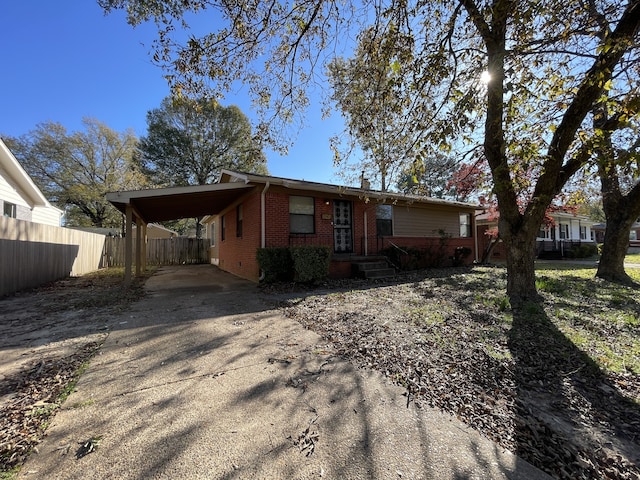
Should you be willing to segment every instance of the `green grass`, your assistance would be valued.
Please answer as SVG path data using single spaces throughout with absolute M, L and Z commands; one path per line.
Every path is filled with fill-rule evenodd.
M 634 254 L 627 254 L 625 258 L 625 262 L 637 264 L 640 264 L 640 253 L 636 253 Z
M 602 370 L 618 373 L 630 372 L 634 374 L 640 374 L 640 302 L 637 288 L 606 282 L 595 278 L 595 269 L 574 269 L 569 266 L 562 268 L 555 266 L 548 268 L 546 264 L 543 269 L 538 267 L 536 284 L 539 291 L 544 296 L 546 314 L 558 329 L 577 347 L 587 354 Z M 627 269 L 627 273 L 637 282 L 640 282 L 640 269 Z
M 5 471 L 0 470 L 0 480 L 15 480 L 20 470 L 20 466 L 17 466 L 9 470 Z
M 596 268 L 586 265 L 575 265 L 564 263 L 538 265 L 536 269 L 536 287 L 543 299 L 544 312 L 539 312 L 539 306 L 535 304 L 525 308 L 525 313 L 533 317 L 544 313 L 558 331 L 589 357 L 605 372 L 640 374 L 640 297 L 638 288 L 612 283 L 595 278 Z M 512 319 L 506 292 L 506 272 L 504 268 L 488 267 L 475 267 L 470 273 L 435 280 L 441 288 L 450 289 L 444 296 L 450 298 L 463 297 L 457 301 L 458 305 L 467 305 L 476 312 L 492 316 L 500 323 L 492 331 L 485 325 L 479 335 L 486 338 L 510 328 Z M 424 317 L 429 314 L 428 309 L 415 304 L 413 314 L 422 314 L 422 322 L 427 324 L 431 321 Z M 636 282 L 640 283 L 640 268 L 627 268 L 627 273 Z M 491 350 L 487 354 L 497 359 L 502 353 Z M 440 312 L 445 312 L 452 307 L 440 305 Z M 436 314 L 431 320 L 434 324 L 441 320 Z

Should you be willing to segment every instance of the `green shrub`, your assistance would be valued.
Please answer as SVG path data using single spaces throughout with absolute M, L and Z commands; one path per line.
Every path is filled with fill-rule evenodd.
M 384 249 L 379 252 L 382 255 L 386 256 L 393 265 L 402 270 L 415 270 L 429 268 L 435 268 L 443 266 L 448 258 L 445 249 L 440 245 L 431 245 L 423 248 L 405 247 L 401 247 L 402 251 L 392 246 Z
M 453 266 L 460 266 L 464 265 L 465 260 L 472 252 L 471 248 L 460 246 L 455 248 L 454 252 L 454 256 L 452 258 Z
M 262 280 L 267 283 L 273 283 L 279 281 L 285 281 L 290 280 L 293 276 L 293 260 L 289 248 L 283 247 L 274 247 L 270 248 L 259 248 L 257 251 L 257 260 L 260 268 L 263 274 Z
M 295 273 L 294 280 L 303 283 L 309 283 L 321 280 L 328 276 L 331 257 L 331 249 L 326 246 L 299 246 L 290 248 L 291 256 L 293 263 L 293 269 Z
M 588 258 L 594 256 L 598 254 L 598 247 L 594 244 L 582 244 L 572 248 L 570 252 L 570 258 Z

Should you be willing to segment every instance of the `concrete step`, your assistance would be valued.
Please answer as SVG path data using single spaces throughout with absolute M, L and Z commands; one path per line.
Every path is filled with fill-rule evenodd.
M 387 262 L 383 261 L 374 261 L 370 262 L 358 262 L 353 264 L 358 271 L 362 272 L 370 270 L 374 270 L 388 268 Z
M 388 263 L 384 257 L 366 258 L 366 257 L 352 262 L 352 271 L 354 276 L 369 279 L 377 279 L 391 277 L 396 274 L 395 268 L 390 267 Z
M 367 270 L 363 271 L 364 278 L 369 279 L 378 279 L 391 277 L 395 276 L 396 272 L 394 268 L 387 268 L 381 269 Z

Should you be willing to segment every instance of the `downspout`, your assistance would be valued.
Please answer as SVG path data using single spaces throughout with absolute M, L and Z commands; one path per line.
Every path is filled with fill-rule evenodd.
M 261 193 L 261 248 L 266 248 L 266 193 L 270 186 L 270 182 L 267 181 L 264 188 Z M 259 281 L 264 280 L 265 274 L 262 270 L 259 275 Z
M 266 193 L 270 186 L 270 182 L 267 181 L 263 190 L 261 194 L 261 248 L 266 248 L 266 227 L 265 223 L 266 217 Z
M 365 208 L 364 215 L 364 255 L 368 257 L 368 237 L 367 218 L 367 212 Z
M 479 261 L 478 242 L 478 228 L 475 213 L 472 217 L 472 215 L 469 215 L 473 222 L 473 230 L 475 254 L 475 261 L 476 265 Z

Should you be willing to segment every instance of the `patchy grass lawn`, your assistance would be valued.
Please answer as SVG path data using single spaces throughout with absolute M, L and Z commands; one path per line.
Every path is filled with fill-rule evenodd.
M 640 264 L 640 253 L 635 253 L 637 254 L 627 254 L 625 258 L 625 262 L 637 264 Z
M 640 301 L 639 290 L 594 279 L 596 269 L 566 264 L 546 264 L 537 270 L 537 287 L 543 299 L 517 312 L 511 311 L 506 294 L 506 271 L 499 267 L 483 267 L 422 271 L 399 276 L 395 282 L 373 284 L 362 281 L 345 281 L 326 284 L 332 293 L 311 295 L 283 303 L 286 313 L 322 335 L 327 341 L 326 347 L 355 361 L 359 366 L 377 369 L 407 388 L 408 401 L 431 405 L 451 413 L 518 455 L 558 478 L 638 478 L 640 474 Z M 640 283 L 640 269 L 629 269 L 628 273 Z

